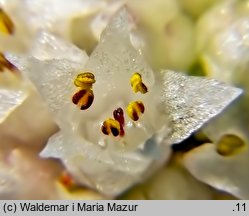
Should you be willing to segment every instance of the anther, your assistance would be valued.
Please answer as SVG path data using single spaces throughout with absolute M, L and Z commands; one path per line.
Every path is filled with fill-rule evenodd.
M 133 101 L 135 102 L 130 102 L 127 107 L 126 110 L 128 115 L 133 121 L 137 121 L 138 120 L 140 115 L 143 114 L 145 109 L 144 104 L 140 101 Z
M 118 121 L 120 125 L 120 135 L 121 137 L 124 136 L 125 132 L 124 131 L 124 127 L 123 129 L 125 121 L 124 118 L 124 114 L 123 109 L 119 107 L 118 109 L 117 107 L 117 109 L 113 111 L 113 115 L 114 119 Z
M 1 32 L 5 34 L 10 35 L 14 33 L 14 25 L 12 21 L 8 15 L 0 8 L 0 32 Z
M 80 90 L 74 94 L 72 98 L 72 102 L 80 107 L 81 110 L 85 110 L 89 108 L 92 104 L 94 99 L 94 95 L 91 89 L 82 89 Z
M 217 149 L 216 149 L 219 154 L 223 156 L 231 156 L 239 153 L 245 150 L 246 144 L 244 140 L 238 136 L 234 134 L 226 134 L 221 137 L 222 138 L 218 141 L 217 145 Z
M 114 137 L 118 137 L 116 136 L 120 135 L 120 123 L 116 120 L 110 118 L 108 119 L 102 123 L 101 131 L 106 135 L 112 134 Z
M 147 93 L 148 91 L 148 90 L 145 84 L 144 84 L 142 80 L 142 76 L 138 73 L 134 73 L 130 79 L 130 81 L 132 89 L 135 93 L 140 92 L 143 94 Z
M 82 73 L 78 74 L 74 81 L 74 85 L 77 87 L 79 87 L 83 89 L 87 89 L 92 88 L 92 84 L 95 83 L 95 77 L 92 73 L 88 72 L 84 72 L 86 73 Z
M 117 107 L 117 109 L 113 111 L 113 115 L 114 119 L 118 121 L 123 127 L 124 123 L 124 114 L 123 109 L 119 107 L 118 109 Z
M 84 72 L 86 73 L 82 73 L 78 74 L 74 81 L 74 84 L 75 86 L 80 88 L 80 90 L 73 95 L 72 100 L 73 103 L 78 105 L 79 106 L 81 110 L 85 110 L 89 108 L 92 104 L 94 99 L 94 95 L 92 90 L 92 86 L 94 82 L 95 84 L 95 78 L 93 74 L 89 72 Z

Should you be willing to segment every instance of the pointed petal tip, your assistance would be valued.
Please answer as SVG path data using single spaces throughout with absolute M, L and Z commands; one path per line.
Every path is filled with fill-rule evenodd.
M 56 158 L 61 158 L 61 154 L 63 154 L 63 133 L 60 131 L 51 136 L 48 141 L 46 145 L 41 151 L 39 154 L 40 157 L 43 158 L 51 158 L 49 157 Z
M 210 120 L 219 114 L 238 97 L 243 93 L 243 90 L 235 87 L 232 87 L 219 81 L 212 79 L 208 79 L 201 77 L 196 77 L 188 76 L 182 73 L 167 70 L 162 72 L 163 73 L 164 85 L 163 89 L 162 100 L 165 105 L 165 109 L 168 113 L 171 122 L 172 132 L 170 139 L 171 143 L 178 143 L 185 139 L 201 127 Z

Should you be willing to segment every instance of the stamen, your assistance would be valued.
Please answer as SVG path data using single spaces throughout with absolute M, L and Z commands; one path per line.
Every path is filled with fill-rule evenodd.
M 120 135 L 121 137 L 124 136 L 125 132 L 124 131 L 124 127 L 123 129 L 125 121 L 124 118 L 124 114 L 123 109 L 119 107 L 118 109 L 117 107 L 117 109 L 113 111 L 113 115 L 114 119 L 118 121 L 120 125 Z
M 112 134 L 114 137 L 118 137 L 116 136 L 120 135 L 120 123 L 116 120 L 110 118 L 108 119 L 102 123 L 101 131 L 106 135 Z
M 118 121 L 123 127 L 124 125 L 124 114 L 123 109 L 119 107 L 120 108 L 118 108 L 115 110 L 113 112 L 114 119 Z
M 242 152 L 244 149 L 245 151 L 246 143 L 243 139 L 236 135 L 232 134 L 225 134 L 225 135 L 221 137 L 217 144 L 217 151 L 220 155 L 225 156 L 230 156 L 235 155 Z
M 143 103 L 140 101 L 136 101 L 129 103 L 129 104 L 126 109 L 128 115 L 133 121 L 137 121 L 138 120 L 140 115 L 144 113 L 145 108 Z
M 92 84 L 95 83 L 95 77 L 92 73 L 88 72 L 84 72 L 86 73 L 82 73 L 78 74 L 74 81 L 74 85 L 77 87 L 79 87 L 83 89 L 85 89 L 92 88 Z
M 81 110 L 85 110 L 89 108 L 92 104 L 94 99 L 94 95 L 92 90 L 90 89 L 82 89 L 80 90 L 74 94 L 72 98 L 72 102 L 80 107 Z
M 143 94 L 147 93 L 148 91 L 147 87 L 146 86 L 142 81 L 142 76 L 138 73 L 134 73 L 131 78 L 130 81 L 132 89 L 135 92 L 133 93 L 137 93 L 138 91 L 142 93 Z
M 0 32 L 1 32 L 5 34 L 10 35 L 14 33 L 14 25 L 12 21 L 8 15 L 0 8 Z
M 93 74 L 89 72 L 84 72 L 86 73 L 82 73 L 78 74 L 74 81 L 74 84 L 75 86 L 80 88 L 80 90 L 73 95 L 72 100 L 73 103 L 78 105 L 79 106 L 81 110 L 85 110 L 89 108 L 92 104 L 94 99 L 94 95 L 92 90 L 92 86 L 94 82 L 95 84 L 95 78 Z

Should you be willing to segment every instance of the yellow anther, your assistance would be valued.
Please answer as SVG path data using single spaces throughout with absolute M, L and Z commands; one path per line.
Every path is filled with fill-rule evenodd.
M 82 89 L 80 90 L 74 94 L 72 98 L 72 102 L 80 107 L 81 110 L 85 110 L 89 108 L 92 104 L 94 99 L 94 95 L 91 89 Z
M 92 73 L 88 72 L 84 72 L 86 73 L 82 73 L 78 74 L 74 81 L 74 85 L 77 87 L 79 87 L 83 89 L 87 89 L 92 88 L 92 84 L 95 83 L 95 77 Z
M 143 103 L 140 101 L 133 101 L 135 102 L 130 102 L 127 107 L 126 110 L 128 115 L 133 121 L 137 121 L 138 120 L 140 115 L 143 113 L 144 113 L 145 108 Z
M 6 13 L 0 8 L 0 32 L 4 33 L 9 35 L 14 33 L 14 25 L 12 21 Z
M 112 134 L 112 135 L 116 137 L 116 136 L 120 135 L 120 123 L 116 120 L 110 118 L 106 120 L 102 123 L 101 131 L 106 135 Z
M 80 90 L 74 94 L 72 98 L 72 102 L 80 107 L 81 110 L 85 110 L 89 108 L 93 102 L 94 98 L 94 93 L 93 95 L 92 86 L 94 82 L 95 84 L 95 78 L 93 74 L 89 72 L 84 72 L 86 73 L 82 73 L 78 74 L 74 81 L 74 84 L 75 86 L 80 88 Z
M 234 155 L 243 151 L 246 146 L 246 144 L 241 138 L 236 135 L 231 134 L 227 134 L 222 137 L 221 138 L 217 144 L 217 151 L 220 155 L 225 156 L 229 156 Z
M 131 86 L 133 90 L 135 93 L 140 92 L 143 94 L 147 93 L 148 90 L 147 89 L 146 85 L 143 83 L 141 75 L 138 73 L 134 73 L 130 79 Z

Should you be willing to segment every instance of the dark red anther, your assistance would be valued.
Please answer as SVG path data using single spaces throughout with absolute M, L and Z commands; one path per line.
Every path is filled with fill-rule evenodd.
M 114 119 L 118 121 L 120 124 L 120 125 L 124 126 L 124 114 L 123 109 L 119 107 L 118 109 L 117 107 L 117 109 L 113 111 L 113 115 Z
M 119 107 L 118 109 L 117 107 L 117 109 L 113 111 L 113 115 L 114 119 L 118 121 L 120 125 L 120 134 L 119 134 L 121 137 L 124 136 L 125 132 L 123 127 L 124 127 L 125 122 L 124 118 L 124 114 L 123 109 Z

